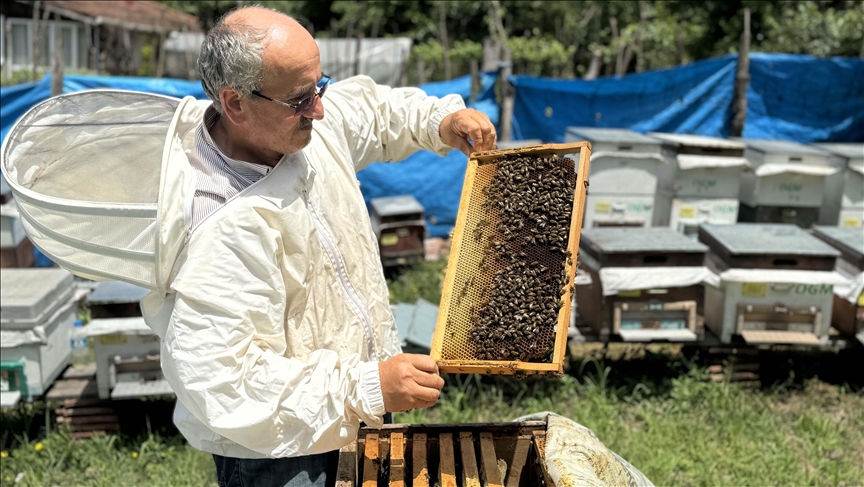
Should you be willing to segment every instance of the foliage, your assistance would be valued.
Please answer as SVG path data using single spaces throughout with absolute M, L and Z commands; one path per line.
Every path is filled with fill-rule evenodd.
M 447 262 L 443 259 L 436 261 L 425 261 L 417 266 L 407 269 L 395 280 L 388 279 L 387 283 L 390 293 L 390 302 L 394 304 L 401 302 L 414 303 L 418 298 L 422 298 L 436 305 L 440 302 L 443 277 Z
M 584 76 L 596 51 L 600 54 L 601 74 L 662 68 L 737 51 L 743 24 L 743 8 L 751 8 L 752 51 L 786 52 L 824 56 L 863 56 L 864 3 L 852 0 L 762 2 L 754 0 L 717 0 L 668 2 L 661 0 L 610 2 L 595 0 L 568 2 L 549 0 L 500 0 L 502 19 L 513 53 L 514 73 L 562 77 Z M 406 36 L 414 40 L 413 60 L 421 59 L 425 62 L 428 80 L 442 79 L 443 75 L 439 7 L 444 9 L 453 76 L 467 74 L 470 59 L 483 59 L 482 45 L 490 34 L 490 0 L 440 1 L 381 0 L 373 2 L 297 0 L 259 2 L 294 16 L 318 37 L 373 37 Z M 241 3 L 234 0 L 216 0 L 204 2 L 160 0 L 174 7 L 198 16 L 205 28 L 211 27 L 218 17 Z
M 823 57 L 832 55 L 837 52 L 852 51 L 856 48 L 861 48 L 861 37 L 864 30 L 864 4 L 859 2 L 856 7 L 839 11 L 833 8 L 821 9 L 816 1 L 799 2 L 792 8 L 784 9 L 775 16 L 766 17 L 764 39 L 760 46 L 763 50 L 813 55 Z

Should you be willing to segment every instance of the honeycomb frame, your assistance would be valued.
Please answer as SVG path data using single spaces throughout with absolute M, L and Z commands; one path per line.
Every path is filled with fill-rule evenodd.
M 576 181 L 567 248 L 573 257 L 565 262 L 565 269 L 570 283 L 575 277 L 589 173 L 591 145 L 588 141 L 560 144 L 547 144 L 503 150 L 472 153 L 469 159 L 456 222 L 451 241 L 451 249 L 443 285 L 440 307 L 431 349 L 431 356 L 437 363 L 440 371 L 448 373 L 471 373 L 509 375 L 536 374 L 562 374 L 572 302 L 572 286 L 567 286 L 562 295 L 563 306 L 559 309 L 551 361 L 483 360 L 477 358 L 469 336 L 472 326 L 469 309 L 480 306 L 488 296 L 483 294 L 480 281 L 490 281 L 494 272 L 482 272 L 483 256 L 477 252 L 477 229 L 486 225 L 494 227 L 497 221 L 489 222 L 492 216 L 481 210 L 484 199 L 483 190 L 490 181 L 497 161 L 506 156 L 559 157 L 569 156 L 576 160 Z

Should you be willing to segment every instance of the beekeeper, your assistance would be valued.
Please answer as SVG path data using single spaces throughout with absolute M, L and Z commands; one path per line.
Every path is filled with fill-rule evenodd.
M 465 108 L 460 96 L 432 97 L 415 88 L 389 88 L 362 75 L 330 84 L 322 73 L 317 45 L 310 34 L 292 18 L 260 7 L 246 7 L 226 15 L 205 38 L 197 65 L 204 89 L 213 102 L 196 132 L 194 149 L 187 155 L 197 175 L 195 196 L 187 217 L 192 229 L 184 252 L 179 258 L 168 299 L 142 302 L 146 321 L 163 336 L 161 361 L 164 373 L 178 397 L 174 423 L 193 446 L 214 455 L 220 485 L 324 485 L 332 482 L 339 448 L 355 440 L 360 423 L 380 427 L 384 413 L 433 406 L 443 385 L 434 361 L 426 355 L 401 354 L 375 239 L 355 172 L 375 161 L 398 161 L 423 148 L 444 155 L 454 147 L 465 152 L 495 148 L 495 129 L 485 114 Z

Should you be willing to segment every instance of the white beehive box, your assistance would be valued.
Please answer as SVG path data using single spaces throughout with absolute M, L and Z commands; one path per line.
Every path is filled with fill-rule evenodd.
M 145 323 L 143 317 L 93 319 L 82 331 L 93 343 L 97 372 L 98 395 L 102 399 L 124 399 L 147 396 L 173 394 L 170 386 L 162 375 L 160 365 L 160 342 L 158 337 Z
M 819 212 L 823 203 L 825 178 L 838 172 L 838 168 L 831 166 L 831 155 L 823 150 L 788 141 L 780 141 L 749 139 L 741 139 L 747 146 L 744 154 L 754 171 L 742 173 L 740 196 L 741 207 L 739 221 L 766 223 L 794 223 L 804 228 L 808 228 L 819 221 Z
M 662 141 L 625 129 L 577 127 L 568 127 L 565 136 L 565 142 L 589 141 L 592 145 L 592 154 L 588 193 L 585 207 L 584 228 L 615 226 L 643 227 L 668 225 L 669 198 L 658 200 L 658 181 L 668 177 L 669 165 L 662 156 Z
M 720 286 L 706 286 L 705 307 L 705 325 L 719 337 L 722 343 L 730 343 L 735 335 L 752 344 L 786 344 L 819 345 L 827 342 L 833 308 L 833 286 L 846 284 L 848 280 L 833 270 L 840 252 L 792 224 L 743 224 L 722 225 L 702 224 L 699 230 L 699 241 L 709 246 L 710 252 L 706 260 L 711 268 L 720 275 Z
M 49 269 L 3 269 L 0 273 L 0 318 L 0 362 L 15 362 L 24 361 L 24 372 L 30 397 L 41 396 L 67 365 L 71 352 L 70 340 L 77 309 L 74 293 L 73 275 L 62 269 L 53 268 Z
M 741 173 L 750 166 L 743 156 L 746 145 L 742 142 L 704 136 L 661 133 L 648 134 L 664 142 L 664 154 L 667 160 L 676 161 L 671 165 L 670 178 L 659 181 L 658 193 L 671 197 L 671 207 L 669 217 L 669 226 L 678 231 L 695 237 L 699 223 L 730 224 L 737 222 Z
M 836 174 L 826 177 L 824 189 L 825 203 L 820 213 L 819 224 L 828 225 L 837 225 L 845 227 L 858 228 L 864 227 L 864 144 L 848 143 L 822 143 L 813 145 L 832 154 L 832 165 L 842 169 Z
M 834 286 L 834 306 L 832 316 L 832 325 L 841 335 L 854 336 L 864 344 L 864 232 L 859 228 L 847 228 L 832 226 L 815 226 L 812 234 L 841 252 L 841 256 L 837 261 L 836 270 L 850 280 L 848 284 Z
M 26 235 L 20 217 L 17 206 L 12 199 L 10 202 L 0 205 L 0 247 L 5 248 L 17 248 L 26 237 Z

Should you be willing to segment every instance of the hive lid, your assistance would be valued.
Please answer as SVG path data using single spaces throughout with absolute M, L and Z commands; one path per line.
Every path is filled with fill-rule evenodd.
M 638 133 L 628 129 L 613 128 L 575 127 L 569 127 L 565 130 L 571 134 L 590 142 L 645 144 L 660 145 L 661 141 L 655 138 Z
M 664 252 L 687 253 L 704 253 L 708 250 L 707 246 L 669 228 L 620 228 L 610 227 L 606 228 L 583 229 L 580 247 L 592 248 L 599 253 L 611 254 L 616 253 Z
M 111 334 L 140 335 L 152 335 L 155 333 L 146 324 L 143 317 L 130 317 L 128 318 L 119 318 L 97 319 L 92 320 L 88 325 L 84 326 L 82 331 L 83 335 L 90 337 Z
M 6 268 L 0 272 L 0 320 L 4 325 L 11 324 L 25 324 L 35 326 L 41 324 L 39 320 L 48 316 L 74 292 L 73 275 L 66 270 L 57 268 L 37 269 L 28 268 L 24 269 Z
M 775 153 L 801 155 L 810 155 L 825 156 L 828 154 L 825 151 L 816 147 L 806 146 L 802 144 L 790 141 L 754 139 L 741 139 L 748 147 L 766 153 Z
M 688 147 L 729 149 L 737 149 L 742 150 L 746 148 L 746 144 L 738 140 L 731 140 L 713 137 L 697 135 L 651 132 L 648 135 L 666 142 L 670 142 Z
M 145 288 L 121 281 L 103 281 L 98 283 L 93 293 L 88 296 L 87 303 L 91 305 L 100 305 L 139 302 L 149 291 Z
M 754 224 L 740 223 L 732 225 L 702 224 L 699 230 L 712 238 L 724 249 L 733 255 L 794 255 L 826 257 L 837 257 L 841 254 L 835 249 L 793 224 Z
M 851 228 L 827 226 L 814 226 L 813 231 L 815 235 L 841 251 L 854 256 L 858 259 L 864 258 L 864 231 L 859 228 Z
M 850 159 L 864 159 L 864 144 L 848 143 L 821 143 L 812 145 L 814 146 L 827 151 L 833 154 Z
M 649 342 L 665 340 L 672 342 L 695 342 L 697 339 L 697 335 L 689 329 L 674 329 L 666 330 L 662 329 L 650 330 L 645 330 L 641 329 L 635 330 L 622 330 L 618 332 L 624 342 Z
M 374 212 L 379 216 L 383 217 L 390 216 L 413 213 L 422 213 L 425 209 L 412 195 L 401 195 L 403 196 L 375 198 L 370 200 L 370 204 Z

